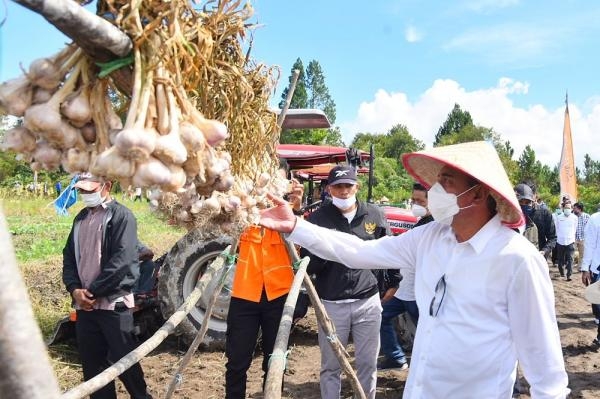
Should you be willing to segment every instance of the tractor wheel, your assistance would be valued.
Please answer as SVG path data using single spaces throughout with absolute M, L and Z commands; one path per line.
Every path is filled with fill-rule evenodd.
M 223 235 L 217 237 L 204 235 L 196 231 L 191 231 L 179 240 L 168 253 L 160 270 L 158 281 L 158 296 L 160 301 L 162 314 L 165 319 L 171 316 L 181 305 L 193 290 L 196 284 L 211 263 L 231 242 L 231 238 Z M 215 304 L 206 335 L 203 342 L 210 347 L 223 347 L 225 342 L 227 314 L 230 300 L 230 287 L 225 286 L 219 295 Z M 181 335 L 188 344 L 194 339 L 204 320 L 206 307 L 210 296 L 210 293 L 203 295 L 192 310 L 177 328 L 176 333 Z

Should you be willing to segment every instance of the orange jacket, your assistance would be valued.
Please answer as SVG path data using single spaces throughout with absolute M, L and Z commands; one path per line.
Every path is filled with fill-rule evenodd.
M 263 288 L 266 292 L 267 298 L 270 301 L 288 293 L 294 277 L 291 261 L 285 244 L 278 232 L 256 226 L 251 226 L 244 231 L 240 237 L 239 248 L 239 254 L 232 286 L 232 297 L 243 299 L 259 303 Z

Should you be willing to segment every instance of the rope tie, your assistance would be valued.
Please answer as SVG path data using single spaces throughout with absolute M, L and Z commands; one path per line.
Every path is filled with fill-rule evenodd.
M 230 268 L 236 262 L 237 258 L 237 254 L 232 254 L 227 251 L 223 251 L 219 256 L 223 257 L 225 260 L 225 264 L 229 266 Z
M 300 258 L 299 260 L 298 260 L 294 262 L 293 261 L 292 268 L 295 270 L 293 271 L 297 271 L 298 270 L 300 265 L 302 261 Z
M 270 367 L 272 358 L 273 359 L 283 359 L 284 365 L 284 371 L 287 367 L 287 358 L 290 352 L 290 350 L 288 350 L 283 353 L 284 354 L 276 355 L 272 353 L 269 356 L 268 366 Z
M 334 332 L 332 335 L 328 336 L 326 336 L 326 338 L 328 341 L 333 343 L 334 342 L 337 340 L 337 336 Z

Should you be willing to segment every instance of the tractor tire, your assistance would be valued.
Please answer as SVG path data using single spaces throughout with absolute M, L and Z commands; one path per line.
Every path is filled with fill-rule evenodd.
M 208 235 L 192 230 L 179 240 L 169 251 L 159 272 L 158 283 L 158 296 L 163 317 L 167 319 L 178 309 L 191 292 L 210 264 L 231 242 L 231 237 L 216 234 Z M 215 349 L 224 347 L 227 325 L 226 321 L 230 298 L 230 287 L 226 286 L 219 295 L 215 304 L 206 335 L 203 341 L 204 345 Z M 205 317 L 205 311 L 210 295 L 206 293 L 198 300 L 195 308 L 190 312 L 177 328 L 175 334 L 180 335 L 187 344 L 191 343 L 197 334 Z

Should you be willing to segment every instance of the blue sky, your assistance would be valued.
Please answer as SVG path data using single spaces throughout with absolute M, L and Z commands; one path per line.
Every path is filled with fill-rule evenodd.
M 576 163 L 581 166 L 585 152 L 600 161 L 600 146 L 596 137 L 600 129 L 600 54 L 600 3 L 575 0 L 549 1 L 493 0 L 420 1 L 415 0 L 375 1 L 257 0 L 252 3 L 256 12 L 252 20 L 265 25 L 254 32 L 253 58 L 268 64 L 281 66 L 281 79 L 272 103 L 277 103 L 285 86 L 293 63 L 299 56 L 306 65 L 315 58 L 322 66 L 330 92 L 337 106 L 337 121 L 348 144 L 357 132 L 384 133 L 396 123 L 404 123 L 413 135 L 430 146 L 436 132 L 455 102 L 471 113 L 475 122 L 486 127 L 492 127 L 520 153 L 527 144 L 531 145 L 543 162 L 553 165 L 558 162 L 560 155 L 565 93 L 568 88 Z M 1 31 L 0 81 L 17 75 L 19 62 L 26 66 L 32 59 L 58 51 L 66 39 L 40 17 L 9 1 L 7 20 Z

